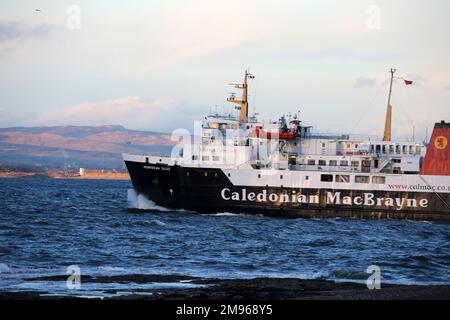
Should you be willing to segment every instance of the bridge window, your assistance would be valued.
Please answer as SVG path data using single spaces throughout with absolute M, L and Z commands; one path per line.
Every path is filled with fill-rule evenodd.
M 283 175 L 280 175 L 280 179 L 283 179 Z
M 346 160 L 341 160 L 340 162 L 340 166 L 348 166 L 348 161 Z
M 337 166 L 337 160 L 330 160 L 329 162 L 329 166 Z
M 332 182 L 333 180 L 333 175 L 326 174 L 322 174 L 321 177 L 321 181 L 324 182 Z
M 349 183 L 350 181 L 350 176 L 348 175 L 336 175 L 335 180 L 336 182 L 341 183 Z
M 372 183 L 377 184 L 384 184 L 385 182 L 385 177 L 383 176 L 373 176 L 372 179 Z
M 355 176 L 355 183 L 369 183 L 369 176 Z
M 359 161 L 351 161 L 351 166 L 354 167 L 359 167 Z
M 318 160 L 318 165 L 321 166 L 326 166 L 326 160 Z
M 407 153 L 407 147 L 408 146 L 404 145 L 402 147 L 402 153 L 405 154 Z
M 202 156 L 202 161 L 209 161 L 209 156 Z
M 220 161 L 220 157 L 218 156 L 213 156 L 213 161 Z
M 308 165 L 315 165 L 315 160 L 311 159 L 310 158 L 307 162 Z
M 258 174 L 258 178 L 261 178 L 261 174 Z
M 389 145 L 389 154 L 393 154 L 394 152 L 394 146 L 393 145 Z
M 198 161 L 198 156 L 194 155 L 192 156 L 192 160 L 196 161 L 197 159 Z

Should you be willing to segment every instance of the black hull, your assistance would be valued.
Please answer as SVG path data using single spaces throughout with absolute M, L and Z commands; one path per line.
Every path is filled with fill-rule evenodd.
M 279 202 L 273 201 L 253 201 L 225 199 L 221 193 L 225 188 L 227 192 L 227 198 L 234 192 L 241 194 L 243 187 L 233 185 L 221 169 L 209 168 L 189 168 L 178 166 L 170 166 L 163 164 L 148 164 L 137 162 L 125 161 L 135 190 L 139 193 L 144 195 L 158 205 L 172 209 L 183 209 L 203 213 L 229 212 L 234 213 L 257 214 L 282 218 L 332 218 L 336 217 L 353 218 L 427 220 L 450 220 L 450 213 L 444 202 L 450 203 L 450 194 L 446 193 L 407 192 L 397 191 L 371 191 L 375 197 L 409 198 L 414 199 L 427 199 L 427 207 L 402 208 L 398 210 L 394 208 L 379 208 L 374 206 L 334 204 L 327 203 L 327 192 L 339 192 L 343 196 L 358 197 L 368 191 L 358 190 L 300 189 L 244 186 L 247 193 L 259 193 L 264 189 L 269 194 L 291 194 L 291 192 L 300 192 L 307 197 L 314 195 L 318 196 L 318 203 Z

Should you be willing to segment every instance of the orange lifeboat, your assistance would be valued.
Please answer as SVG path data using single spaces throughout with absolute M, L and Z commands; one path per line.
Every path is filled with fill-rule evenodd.
M 251 132 L 249 136 L 254 137 L 266 139 L 287 139 L 285 140 L 294 139 L 300 137 L 300 134 L 288 131 L 289 132 L 280 132 L 282 131 L 276 132 L 272 132 L 264 130 L 263 130 L 261 126 L 257 126 L 254 131 Z

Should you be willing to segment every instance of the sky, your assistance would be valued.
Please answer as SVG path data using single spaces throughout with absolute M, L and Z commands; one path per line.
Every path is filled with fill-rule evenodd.
M 0 126 L 104 125 L 119 124 L 132 129 L 169 132 L 177 128 L 192 129 L 192 124 L 211 110 L 230 110 L 231 105 L 225 101 L 230 91 L 237 91 L 227 84 L 242 81 L 244 69 L 248 68 L 256 76 L 249 84 L 250 113 L 256 111 L 262 118 L 276 120 L 283 114 L 299 111 L 304 124 L 313 125 L 316 132 L 329 133 L 346 133 L 382 136 L 388 92 L 389 69 L 397 68 L 392 97 L 394 138 L 412 139 L 413 127 L 417 139 L 424 138 L 426 129 L 430 130 L 435 122 L 442 120 L 450 121 L 450 36 L 450 1 L 386 0 L 307 1 L 229 0 L 225 1 L 189 0 L 67 1 L 32 0 L 0 1 Z M 414 81 L 413 85 L 407 87 L 400 78 Z

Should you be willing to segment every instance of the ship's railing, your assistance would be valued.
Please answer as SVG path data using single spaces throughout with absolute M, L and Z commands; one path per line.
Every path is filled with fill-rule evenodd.
M 311 171 L 332 172 L 349 172 L 347 173 L 354 172 L 370 172 L 370 168 L 368 167 L 363 167 L 341 166 L 327 166 L 311 165 L 301 164 L 303 165 L 298 164 L 292 165 L 292 164 L 288 166 L 289 170 L 298 171 Z

